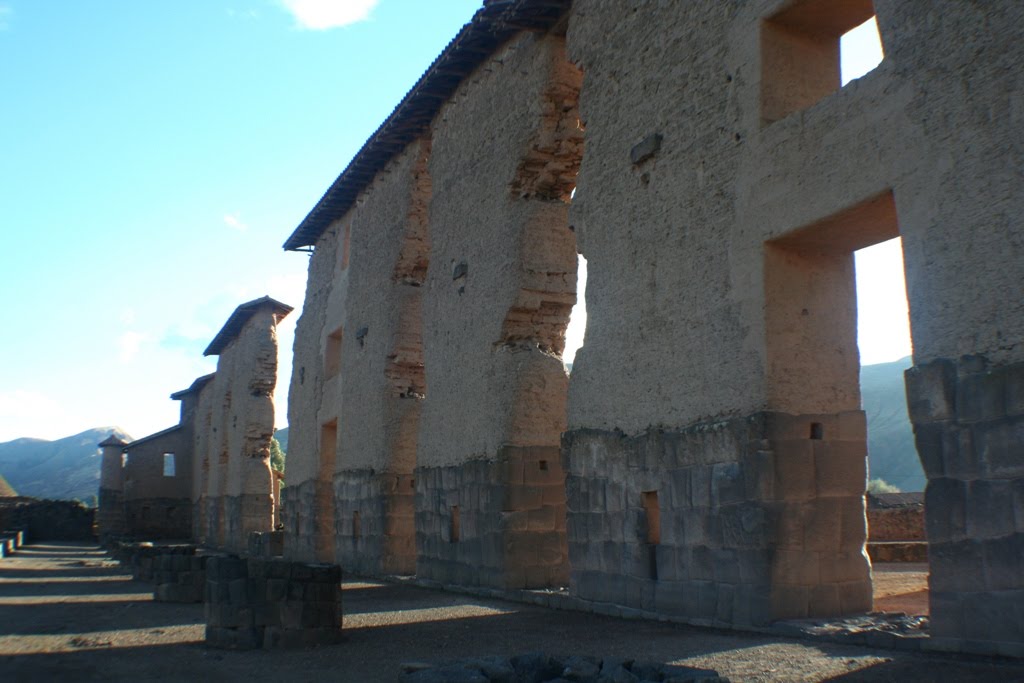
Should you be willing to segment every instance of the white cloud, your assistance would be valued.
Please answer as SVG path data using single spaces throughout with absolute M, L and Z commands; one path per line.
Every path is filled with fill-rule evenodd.
M 241 219 L 240 212 L 235 212 L 233 213 L 225 214 L 223 217 L 223 221 L 226 226 L 235 230 L 242 232 L 248 229 L 248 226 Z
M 379 0 L 279 0 L 281 6 L 293 16 L 299 28 L 311 30 L 324 30 L 346 26 L 368 19 L 372 10 Z
M 0 4 L 0 31 L 6 31 L 9 27 L 9 22 L 10 18 L 13 14 L 13 8 L 6 4 Z
M 135 331 L 126 331 L 118 338 L 117 342 L 120 360 L 124 363 L 128 363 L 132 361 L 139 352 L 143 341 L 147 339 L 148 335 Z

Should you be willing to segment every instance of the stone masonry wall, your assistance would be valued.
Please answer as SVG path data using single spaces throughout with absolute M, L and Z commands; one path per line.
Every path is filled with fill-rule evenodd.
M 340 640 L 342 615 L 341 610 L 340 568 L 334 565 L 313 565 L 291 562 L 282 559 L 242 558 L 234 556 L 210 557 L 207 566 L 206 602 L 206 641 L 209 646 L 232 649 L 271 649 L 333 644 Z
M 906 374 L 908 403 L 918 451 L 928 479 L 925 495 L 926 526 L 929 546 L 931 633 L 955 649 L 965 644 L 971 649 L 1018 656 L 1024 653 L 1024 459 L 1021 455 L 1021 442 L 1024 437 L 1024 363 L 996 366 L 978 355 L 954 360 L 938 360 L 909 369 Z
M 871 609 L 870 570 L 866 555 L 863 490 L 865 475 L 863 414 L 840 416 L 792 416 L 763 413 L 749 417 L 699 424 L 680 431 L 653 430 L 636 437 L 594 430 L 570 432 L 563 443 L 567 472 L 569 546 L 574 594 L 583 598 L 688 618 L 695 623 L 726 625 L 764 625 L 775 619 L 852 613 Z M 824 425 L 824 439 L 811 439 L 807 427 L 813 423 Z
M 481 585 L 512 589 L 565 585 L 568 581 L 568 557 L 565 544 L 565 485 L 561 467 L 557 466 L 560 450 L 550 447 L 505 447 L 496 461 L 480 460 L 461 466 L 419 468 L 416 481 L 417 575 L 428 580 L 465 585 Z

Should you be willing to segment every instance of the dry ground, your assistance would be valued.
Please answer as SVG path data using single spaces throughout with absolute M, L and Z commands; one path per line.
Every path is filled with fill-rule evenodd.
M 79 544 L 50 544 L 25 547 L 17 556 L 0 560 L 0 681 L 293 681 L 397 681 L 400 661 L 439 661 L 481 654 L 510 654 L 542 649 L 557 654 L 615 655 L 681 663 L 715 670 L 735 681 L 1024 681 L 1024 663 L 922 655 L 616 619 L 437 592 L 410 586 L 346 581 L 344 595 L 346 641 L 340 645 L 304 651 L 228 652 L 209 649 L 203 643 L 203 606 L 153 603 L 147 585 L 132 581 L 97 548 Z

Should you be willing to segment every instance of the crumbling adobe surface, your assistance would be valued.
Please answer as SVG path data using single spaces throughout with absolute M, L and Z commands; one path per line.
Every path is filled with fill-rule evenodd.
M 261 299 L 240 306 L 207 351 L 218 355 L 217 372 L 197 390 L 198 395 L 188 413 L 192 435 L 191 448 L 195 455 L 192 470 L 192 503 L 196 519 L 194 537 L 210 545 L 241 551 L 246 549 L 250 532 L 273 530 L 275 511 L 274 488 L 270 466 L 270 443 L 274 429 L 273 393 L 277 378 L 277 325 L 292 308 L 269 299 Z

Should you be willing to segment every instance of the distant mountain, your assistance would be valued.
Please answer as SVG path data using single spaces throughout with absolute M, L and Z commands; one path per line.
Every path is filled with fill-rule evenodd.
M 916 450 L 912 429 L 907 412 L 903 373 L 913 364 L 910 356 L 890 363 L 861 366 L 861 383 L 862 405 L 867 417 L 870 478 L 880 478 L 904 491 L 923 491 L 926 481 Z
M 0 498 L 18 497 L 18 494 L 16 491 L 5 479 L 1 474 L 0 477 Z
M 133 438 L 116 426 L 92 429 L 72 436 L 53 441 L 29 438 L 22 438 L 0 444 L 0 475 L 22 496 L 57 499 L 77 499 L 90 504 L 98 491 L 100 468 L 100 451 L 97 444 L 112 433 L 128 442 Z

